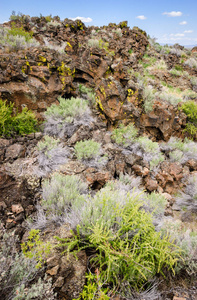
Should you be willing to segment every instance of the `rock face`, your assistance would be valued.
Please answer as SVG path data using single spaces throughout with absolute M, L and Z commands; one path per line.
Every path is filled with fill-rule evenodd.
M 77 85 L 82 84 L 94 88 L 96 95 L 97 107 L 101 117 L 110 127 L 121 123 L 127 124 L 132 121 L 144 131 L 154 136 L 157 140 L 162 139 L 168 140 L 172 134 L 181 135 L 182 129 L 185 125 L 185 115 L 175 109 L 170 105 L 155 98 L 154 109 L 150 114 L 144 112 L 143 105 L 143 94 L 139 84 L 131 80 L 130 72 L 139 70 L 139 63 L 146 51 L 149 43 L 145 32 L 136 27 L 131 29 L 127 26 L 127 22 L 123 22 L 118 25 L 110 24 L 101 28 L 87 27 L 80 21 L 73 21 L 66 19 L 62 22 L 58 21 L 47 23 L 46 18 L 27 18 L 22 21 L 17 19 L 15 26 L 21 27 L 33 33 L 33 37 L 39 41 L 41 46 L 30 50 L 7 53 L 0 51 L 0 98 L 16 103 L 14 105 L 20 110 L 25 106 L 36 112 L 38 118 L 42 119 L 45 109 L 53 103 L 58 103 L 57 99 L 59 95 L 65 98 L 75 97 L 79 94 Z M 167 58 L 167 63 L 170 68 L 179 63 L 176 55 L 169 54 Z M 154 76 L 164 76 L 165 81 L 170 76 L 156 71 Z M 12 21 L 3 26 L 11 25 Z M 185 85 L 189 84 L 187 79 Z
M 91 38 L 90 29 L 87 29 L 84 24 L 65 20 L 57 26 L 50 26 L 34 19 L 32 21 L 37 22 L 36 27 L 30 28 L 30 22 L 23 24 L 24 28 L 33 29 L 35 37 L 43 44 L 45 39 L 50 39 L 50 43 L 55 42 L 57 44 L 65 43 L 64 52 L 60 53 L 43 45 L 41 50 L 40 48 L 29 51 L 20 51 L 16 54 L 7 54 L 1 53 L 0 60 L 0 97 L 16 103 L 16 107 L 20 108 L 24 105 L 38 113 L 42 113 L 51 103 L 56 102 L 58 96 L 69 97 L 76 94 L 76 83 L 86 83 L 90 86 L 94 87 L 99 86 L 103 78 L 111 73 L 116 73 L 115 79 L 121 80 L 124 87 L 128 79 L 127 69 L 135 64 L 137 60 L 142 57 L 148 44 L 146 33 L 136 28 L 132 30 L 126 27 L 121 31 L 122 37 L 120 38 L 115 34 L 110 38 L 108 33 L 101 33 L 101 42 L 99 48 L 89 47 L 85 46 Z M 117 97 L 117 101 L 122 102 L 125 98 L 124 91 L 119 82 L 119 93 L 118 86 L 112 95 L 109 91 L 105 101 L 110 99 L 109 106 L 113 110 L 113 97 Z M 130 53 L 128 52 L 132 47 L 135 59 L 134 62 L 130 59 Z M 107 34 L 109 41 L 106 45 L 102 40 Z M 121 55 L 124 59 L 121 64 L 116 62 Z M 116 25 L 114 30 L 121 27 Z M 113 85 L 110 90 L 114 87 Z
M 0 213 L 1 217 L 1 222 L 6 223 L 6 227 L 9 228 L 14 227 L 23 222 L 24 218 L 30 215 L 35 209 L 35 202 L 36 196 L 40 188 L 40 179 L 33 171 L 33 165 L 36 160 L 32 157 L 26 157 L 28 152 L 31 152 L 31 149 L 35 147 L 35 146 L 42 136 L 42 134 L 37 133 L 29 135 L 26 137 L 19 137 L 15 139 L 0 139 L 0 148 L 1 156 L 0 173 L 1 209 Z

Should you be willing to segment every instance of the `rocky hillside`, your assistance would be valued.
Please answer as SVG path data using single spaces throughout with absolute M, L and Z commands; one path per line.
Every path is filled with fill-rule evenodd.
M 72 21 L 68 19 L 60 21 L 59 17 L 32 17 L 21 15 L 11 17 L 11 21 L 0 26 L 0 188 L 1 245 L 0 256 L 0 288 L 3 299 L 174 299 L 196 299 L 197 243 L 196 223 L 197 203 L 197 47 L 190 50 L 177 44 L 173 46 L 161 46 L 139 28 L 129 28 L 125 21 L 117 25 L 113 23 L 102 27 L 86 27 L 80 20 Z M 28 109 L 34 113 L 40 125 L 34 128 L 34 115 L 28 116 Z

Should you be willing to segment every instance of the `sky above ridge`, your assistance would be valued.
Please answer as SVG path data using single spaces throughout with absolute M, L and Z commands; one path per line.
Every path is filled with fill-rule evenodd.
M 130 27 L 137 26 L 147 32 L 152 37 L 156 38 L 158 43 L 171 44 L 178 43 L 182 45 L 197 45 L 197 0 L 123 0 L 102 0 L 98 1 L 80 0 L 49 0 L 45 1 L 39 0 L 0 0 L 0 24 L 8 21 L 12 11 L 19 12 L 31 16 L 40 16 L 41 13 L 44 16 L 50 15 L 54 16 L 58 15 L 61 20 L 68 18 L 79 18 L 84 22 L 86 26 L 100 26 L 107 25 L 110 23 L 117 23 L 127 20 Z

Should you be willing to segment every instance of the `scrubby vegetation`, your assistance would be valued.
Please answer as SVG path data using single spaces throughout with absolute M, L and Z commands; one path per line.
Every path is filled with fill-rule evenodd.
M 146 281 L 153 277 L 154 275 L 163 271 L 165 266 L 170 269 L 173 269 L 179 256 L 178 248 L 169 241 L 169 237 L 166 236 L 161 239 L 161 234 L 155 231 L 150 213 L 145 212 L 143 208 L 142 194 L 135 192 L 125 192 L 119 189 L 115 189 L 109 185 L 95 195 L 94 199 L 88 199 L 84 202 L 79 210 L 72 206 L 72 220 L 76 220 L 73 213 L 78 214 L 78 221 L 76 225 L 77 233 L 74 240 L 62 240 L 58 238 L 63 246 L 68 245 L 67 249 L 68 253 L 77 247 L 78 251 L 81 249 L 91 248 L 96 250 L 90 261 L 91 268 L 95 265 L 98 267 L 100 279 L 107 286 L 113 286 L 115 289 L 123 284 L 128 283 L 134 287 L 139 287 Z
M 186 125 L 185 131 L 188 132 L 190 137 L 195 137 L 197 133 L 197 106 L 196 102 L 192 101 L 188 101 L 182 105 L 181 108 L 187 116 L 188 118 L 188 123 Z
M 9 105 L 7 102 L 0 99 L 0 136 L 5 136 L 22 135 L 31 133 L 36 131 L 37 121 L 34 113 L 29 110 L 26 108 L 23 109 L 21 113 L 18 113 L 14 114 L 14 104 L 10 103 Z
M 1 232 L 0 251 L 0 272 L 1 270 L 0 283 L 1 297 L 6 300 L 13 299 L 13 300 L 24 299 L 35 299 L 35 297 L 38 299 L 43 299 L 44 296 L 51 300 L 56 299 L 56 296 L 53 292 L 52 285 L 51 281 L 44 278 L 42 270 L 36 267 L 38 262 L 32 250 L 31 257 L 26 257 L 23 253 L 19 253 L 19 241 L 17 237 L 12 233 L 8 233 L 4 231 Z M 32 241 L 32 242 L 34 246 L 34 241 Z
M 0 26 L 0 35 L 1 47 L 3 47 L 7 49 L 9 51 L 17 51 L 21 49 L 24 49 L 34 47 L 38 47 L 40 44 L 32 37 L 32 33 L 30 33 L 26 31 L 21 27 L 19 28 L 14 26 L 10 29 Z
M 68 149 L 61 144 L 59 139 L 56 139 L 47 135 L 45 135 L 42 141 L 38 142 L 37 146 L 39 154 L 38 157 L 39 170 L 38 170 L 40 174 L 46 174 L 54 170 L 58 169 L 58 167 L 62 164 L 66 163 L 70 154 Z
M 138 131 L 134 126 L 135 125 L 131 124 L 127 126 L 120 125 L 119 128 L 113 130 L 112 137 L 112 138 L 117 144 L 121 144 L 126 146 L 130 144 L 133 140 L 134 141 L 137 135 Z
M 65 136 L 70 137 L 80 125 L 89 125 L 93 120 L 90 110 L 88 106 L 88 102 L 85 100 L 80 98 L 76 98 L 72 97 L 71 99 L 65 99 L 59 96 L 59 105 L 53 104 L 49 107 L 45 113 L 46 120 L 44 132 L 49 135 L 56 136 L 61 138 Z

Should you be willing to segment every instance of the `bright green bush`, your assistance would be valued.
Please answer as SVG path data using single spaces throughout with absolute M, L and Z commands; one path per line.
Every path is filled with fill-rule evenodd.
M 37 131 L 36 130 L 37 121 L 34 113 L 26 108 L 24 108 L 21 113 L 16 114 L 13 119 L 13 127 L 15 132 L 20 135 L 27 134 Z
M 34 32 L 28 32 L 23 29 L 23 27 L 16 27 L 13 25 L 11 29 L 8 30 L 8 34 L 11 35 L 15 36 L 19 35 L 17 36 L 21 36 L 25 37 L 26 42 L 30 41 L 32 39 L 33 33 Z
M 35 229 L 32 229 L 29 233 L 28 240 L 20 245 L 23 253 L 27 258 L 31 259 L 35 258 L 37 262 L 36 268 L 41 268 L 43 264 L 44 260 L 44 257 L 46 260 L 47 255 L 49 255 L 51 251 L 52 246 L 49 241 L 45 243 L 40 240 L 40 231 Z
M 134 287 L 141 287 L 143 283 L 152 278 L 158 273 L 163 273 L 164 267 L 173 271 L 179 256 L 179 251 L 170 241 L 168 236 L 161 238 L 160 233 L 155 231 L 155 228 L 152 223 L 152 218 L 151 214 L 145 212 L 142 208 L 143 203 L 139 201 L 139 195 L 127 193 L 121 194 L 121 191 L 112 191 L 108 186 L 108 189 L 101 190 L 92 201 L 87 203 L 87 207 L 82 211 L 80 221 L 77 227 L 77 234 L 73 233 L 74 239 L 63 239 L 57 238 L 62 246 L 67 246 L 68 255 L 74 248 L 76 252 L 82 249 L 93 249 L 95 254 L 90 258 L 90 264 L 98 267 L 101 280 L 112 287 L 120 287 L 124 282 L 128 282 Z
M 32 47 L 36 47 L 40 46 L 39 42 L 38 42 L 32 37 L 32 33 L 27 32 L 22 28 L 18 28 L 14 27 L 10 29 L 0 26 L 0 42 L 1 46 L 5 48 L 6 46 L 6 51 L 16 51 L 22 49 L 26 49 Z
M 183 130 L 188 133 L 191 137 L 195 137 L 197 134 L 197 103 L 193 101 L 186 101 L 181 107 L 181 108 L 186 115 L 187 115 L 188 119 L 188 123 L 186 124 L 186 128 Z
M 188 101 L 184 103 L 181 107 L 181 108 L 183 111 L 188 117 L 189 121 L 193 122 L 197 122 L 197 103 L 196 103 L 193 101 Z
M 26 108 L 25 107 L 21 113 L 14 114 L 13 111 L 14 104 L 7 104 L 7 102 L 0 99 L 0 136 L 9 136 L 17 134 L 21 135 L 26 134 L 28 134 L 36 131 L 37 120 L 33 112 L 32 112 Z
M 12 113 L 14 104 L 7 105 L 6 103 L 7 102 L 0 99 L 0 136 L 9 136 L 11 134 L 12 130 Z
M 109 291 L 109 288 L 102 287 L 104 286 L 104 284 L 100 279 L 99 272 L 97 269 L 97 274 L 86 274 L 87 283 L 84 286 L 83 290 L 80 294 L 80 297 L 72 300 L 90 300 L 94 299 L 99 300 L 108 300 L 111 298 L 107 295 Z

